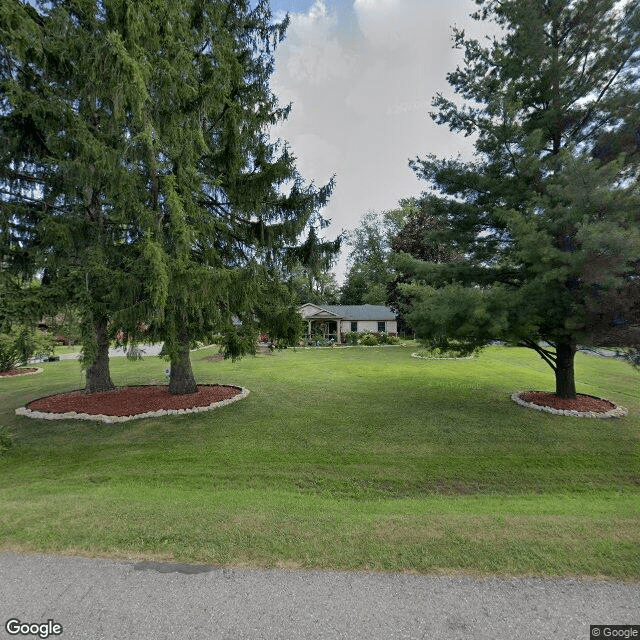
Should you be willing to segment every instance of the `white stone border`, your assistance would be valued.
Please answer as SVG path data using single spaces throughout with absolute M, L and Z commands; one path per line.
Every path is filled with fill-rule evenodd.
M 5 376 L 0 375 L 0 379 L 1 379 L 8 378 L 6 379 L 21 377 L 31 375 L 35 375 L 43 372 L 45 370 L 42 368 L 36 367 L 36 369 L 37 370 L 24 373 L 16 374 Z M 30 368 L 34 368 L 32 367 L 27 367 Z
M 240 390 L 240 393 L 230 398 L 205 406 L 182 409 L 176 409 L 160 410 L 126 416 L 111 416 L 100 414 L 91 414 L 71 412 L 61 413 L 53 413 L 33 411 L 25 407 L 21 407 L 15 410 L 16 415 L 20 415 L 35 419 L 53 420 L 74 419 L 101 421 L 107 423 L 116 423 L 145 418 L 159 417 L 169 415 L 180 415 L 192 413 L 206 412 L 232 403 L 245 398 L 250 394 L 249 390 L 241 387 L 237 387 L 233 385 L 208 385 L 211 386 L 219 386 L 235 388 Z
M 422 356 L 415 352 L 411 354 L 411 357 L 419 359 L 434 360 L 461 360 L 472 359 L 476 356 L 472 355 L 464 357 L 436 357 Z
M 595 418 L 602 419 L 622 417 L 628 415 L 628 409 L 619 405 L 615 405 L 614 408 L 606 412 L 596 412 L 592 411 L 586 412 L 580 412 L 576 410 L 564 410 L 536 404 L 525 401 L 520 397 L 523 394 L 535 392 L 533 391 L 521 391 L 512 394 L 511 399 L 521 406 L 558 415 L 562 415 L 583 418 Z

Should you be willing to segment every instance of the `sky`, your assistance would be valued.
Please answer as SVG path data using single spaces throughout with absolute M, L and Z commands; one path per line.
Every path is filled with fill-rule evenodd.
M 336 185 L 329 203 L 321 214 L 332 221 L 325 237 L 332 238 L 357 226 L 360 218 L 369 211 L 380 212 L 395 208 L 401 198 L 417 196 L 429 186 L 408 167 L 409 159 L 433 153 L 440 157 L 471 156 L 472 142 L 433 122 L 429 116 L 432 98 L 439 92 L 452 96 L 446 77 L 462 60 L 461 52 L 452 48 L 452 25 L 465 28 L 476 37 L 482 37 L 483 25 L 470 20 L 469 15 L 476 7 L 472 0 L 271 0 L 271 7 L 276 19 L 289 12 L 291 21 L 286 38 L 276 49 L 276 68 L 270 84 L 281 104 L 293 103 L 289 119 L 272 133 L 290 144 L 302 177 L 323 186 L 335 173 Z M 344 279 L 347 246 L 334 270 L 340 283 Z

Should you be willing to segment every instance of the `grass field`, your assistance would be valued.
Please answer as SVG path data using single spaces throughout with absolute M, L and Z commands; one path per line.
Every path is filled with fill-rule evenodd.
M 473 360 L 431 361 L 410 358 L 411 347 L 290 350 L 236 362 L 206 362 L 212 350 L 194 351 L 192 359 L 198 382 L 236 384 L 251 389 L 249 398 L 210 413 L 134 421 L 117 425 L 80 421 L 41 421 L 15 416 L 14 409 L 35 398 L 84 386 L 77 361 L 44 362 L 42 375 L 0 380 L 0 423 L 16 433 L 11 454 L 0 458 L 0 549 L 251 566 L 490 574 L 575 575 L 638 579 L 640 572 L 640 374 L 624 363 L 578 354 L 576 362 L 577 391 L 610 399 L 629 408 L 629 416 L 615 420 L 591 420 L 556 416 L 519 407 L 508 398 L 514 390 L 553 389 L 552 372 L 534 353 L 524 349 L 492 347 Z M 166 363 L 155 357 L 136 362 L 112 358 L 112 376 L 116 385 L 163 383 Z

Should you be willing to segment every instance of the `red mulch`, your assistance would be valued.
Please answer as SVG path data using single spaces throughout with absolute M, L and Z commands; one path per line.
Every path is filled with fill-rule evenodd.
M 167 386 L 120 387 L 114 391 L 89 394 L 78 391 L 41 398 L 33 401 L 26 405 L 29 410 L 53 413 L 64 413 L 68 412 L 85 413 L 91 415 L 128 416 L 160 410 L 185 409 L 207 406 L 220 401 L 231 398 L 241 393 L 241 389 L 237 387 L 218 385 L 200 385 L 196 393 L 183 395 L 171 395 Z
M 37 371 L 37 368 L 21 368 L 19 369 L 14 369 L 6 371 L 0 372 L 0 377 L 9 376 L 20 375 Z
M 616 407 L 612 402 L 602 399 L 587 395 L 579 394 L 573 399 L 566 399 L 560 398 L 553 393 L 543 392 L 529 392 L 520 395 L 521 399 L 530 403 L 562 410 L 575 410 L 581 412 L 591 412 L 604 413 Z

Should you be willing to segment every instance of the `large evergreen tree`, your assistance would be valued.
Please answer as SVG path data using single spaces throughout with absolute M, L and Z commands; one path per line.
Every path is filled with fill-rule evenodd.
M 152 210 L 157 212 L 157 232 L 168 274 L 165 303 L 161 316 L 152 322 L 145 335 L 163 339 L 171 364 L 170 393 L 193 393 L 196 388 L 188 351 L 194 343 L 222 333 L 225 356 L 236 357 L 254 350 L 259 328 L 266 329 L 273 340 L 293 340 L 298 318 L 294 303 L 285 287 L 278 282 L 283 255 L 294 246 L 330 193 L 332 182 L 320 189 L 305 183 L 295 168 L 295 160 L 286 145 L 269 139 L 269 127 L 288 117 L 289 107 L 280 107 L 268 84 L 273 68 L 273 50 L 283 36 L 288 21 L 274 24 L 267 0 L 252 4 L 245 0 L 180 2 L 183 33 L 176 37 L 176 22 L 171 19 L 172 32 L 160 30 L 157 49 L 160 54 L 151 82 L 152 107 L 149 112 L 151 150 L 145 164 Z M 135 336 L 135 327 L 129 327 L 131 336 Z
M 476 136 L 474 160 L 427 158 L 413 160 L 413 169 L 432 185 L 431 208 L 441 221 L 433 236 L 444 241 L 463 259 L 448 264 L 405 259 L 416 279 L 406 290 L 413 300 L 407 317 L 420 336 L 454 341 L 463 350 L 472 350 L 492 339 L 503 339 L 535 349 L 555 372 L 557 396 L 575 397 L 573 360 L 577 344 L 593 337 L 592 317 L 600 315 L 615 322 L 606 302 L 631 283 L 639 256 L 640 74 L 640 4 L 608 0 L 478 0 L 477 20 L 495 20 L 502 35 L 485 45 L 455 30 L 455 44 L 464 50 L 464 65 L 448 75 L 449 82 L 466 103 L 459 105 L 439 94 L 434 100 L 434 119 L 452 131 Z
M 38 2 L 37 9 L 26 2 L 7 0 L 0 12 L 0 76 L 1 86 L 0 131 L 3 141 L 0 162 L 0 183 L 3 194 L 1 215 L 3 258 L 9 268 L 30 276 L 37 272 L 42 274 L 41 303 L 55 306 L 71 302 L 79 309 L 83 327 L 83 359 L 86 370 L 87 393 L 113 389 L 108 363 L 109 328 L 142 314 L 143 301 L 153 299 L 157 281 L 153 258 L 152 218 L 138 196 L 145 184 L 131 167 L 140 161 L 140 135 L 144 130 L 143 114 L 148 97 L 145 75 L 150 71 L 138 49 L 143 29 L 127 3 L 59 0 Z
M 142 339 L 162 339 L 171 362 L 171 393 L 189 393 L 197 389 L 189 361 L 189 346 L 222 332 L 226 336 L 225 353 L 234 357 L 253 350 L 258 326 L 268 327 L 274 338 L 292 339 L 297 315 L 288 293 L 278 280 L 278 256 L 297 242 L 314 212 L 327 200 L 332 184 L 319 188 L 303 183 L 287 146 L 269 139 L 268 127 L 287 117 L 289 108 L 279 106 L 269 87 L 274 47 L 283 36 L 287 21 L 273 24 L 268 1 L 224 0 L 147 0 L 131 3 L 109 0 L 59 0 L 38 3 L 38 11 L 25 2 L 10 0 L 1 7 L 3 101 L 0 130 L 8 142 L 1 162 L 3 254 L 14 267 L 43 273 L 43 289 L 55 305 L 71 301 L 80 310 L 85 326 L 83 346 L 88 392 L 113 389 L 108 367 L 108 341 L 120 328 L 131 345 Z

